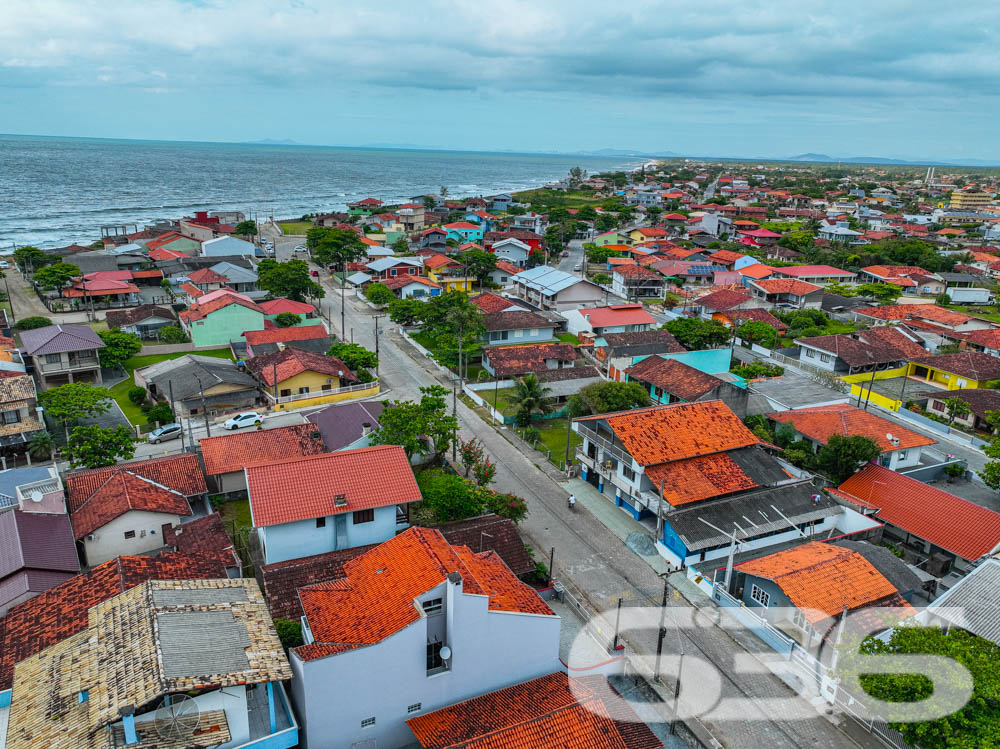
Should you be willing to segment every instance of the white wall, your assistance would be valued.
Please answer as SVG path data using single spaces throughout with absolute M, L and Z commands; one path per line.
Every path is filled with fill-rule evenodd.
M 83 540 L 87 564 L 92 567 L 121 555 L 135 555 L 155 550 L 163 547 L 162 524 L 170 523 L 175 526 L 181 523 L 180 515 L 132 510 L 111 521 L 94 532 L 94 540 Z M 128 531 L 135 531 L 135 537 L 128 539 L 123 534 Z M 141 534 L 145 529 L 146 535 Z
M 303 663 L 293 651 L 290 658 L 293 670 L 292 691 L 302 724 L 300 744 L 308 749 L 349 746 L 358 741 L 374 739 L 379 749 L 391 749 L 413 743 L 414 736 L 404 722 L 409 718 L 488 692 L 562 669 L 558 658 L 560 621 L 557 616 L 512 614 L 488 610 L 488 600 L 485 596 L 460 594 L 461 586 L 446 585 L 454 591 L 446 599 L 448 634 L 446 641 L 453 652 L 450 671 L 428 676 L 425 668 L 428 619 L 424 617 L 378 644 Z M 376 717 L 375 727 L 361 728 L 362 719 Z M 407 714 L 407 707 L 421 702 L 420 712 Z
M 800 345 L 799 361 L 831 372 L 835 371 L 837 358 L 834 354 L 803 345 Z
M 374 520 L 364 523 L 354 524 L 352 511 L 340 514 L 346 517 L 346 542 L 338 547 L 335 542 L 336 516 L 327 516 L 325 526 L 317 529 L 315 518 L 261 528 L 259 532 L 264 545 L 266 564 L 332 551 L 341 548 L 347 548 L 383 542 L 392 538 L 396 530 L 396 505 L 374 509 Z

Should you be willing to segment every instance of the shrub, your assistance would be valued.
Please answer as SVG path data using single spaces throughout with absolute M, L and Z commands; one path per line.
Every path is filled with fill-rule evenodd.
M 280 328 L 292 327 L 298 325 L 302 320 L 301 316 L 295 313 L 287 312 L 276 315 L 274 322 Z
M 15 328 L 22 330 L 31 330 L 52 325 L 52 321 L 48 318 L 40 316 L 35 316 L 22 319 L 15 324 Z
M 300 622 L 286 619 L 275 619 L 274 624 L 276 632 L 282 645 L 286 650 L 304 645 L 304 642 Z
M 530 444 L 534 444 L 540 441 L 541 437 L 541 433 L 538 428 L 530 427 L 525 429 L 523 435 L 524 440 Z
M 480 513 L 482 506 L 477 497 L 471 495 L 466 481 L 459 476 L 439 470 L 429 470 L 420 474 L 418 482 L 425 504 L 430 510 L 436 522 L 446 522 L 474 516 Z
M 367 300 L 373 304 L 378 305 L 385 305 L 390 303 L 396 298 L 392 291 L 384 284 L 376 282 L 369 285 L 365 290 L 364 294 Z
M 159 339 L 163 342 L 168 344 L 183 343 L 188 342 L 188 337 L 181 327 L 175 326 L 165 326 L 158 331 Z
M 966 472 L 966 464 L 959 462 L 947 464 L 944 468 L 945 474 L 950 478 L 959 478 L 964 476 Z
M 594 274 L 591 280 L 596 283 L 606 285 L 612 282 L 612 278 L 609 274 L 603 273 Z
M 137 386 L 130 388 L 127 392 L 127 396 L 129 400 L 133 405 L 140 406 L 146 401 L 147 395 L 147 391 L 142 386 Z
M 169 404 L 165 402 L 159 402 L 144 410 L 147 418 L 147 423 L 151 424 L 157 422 L 164 423 L 170 423 L 174 421 L 174 414 Z

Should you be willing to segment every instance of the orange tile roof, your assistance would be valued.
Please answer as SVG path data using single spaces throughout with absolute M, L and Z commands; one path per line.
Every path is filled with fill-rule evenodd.
M 186 321 L 200 320 L 221 309 L 231 305 L 236 304 L 263 314 L 261 308 L 253 302 L 240 295 L 227 293 L 203 303 L 196 303 L 186 310 L 180 312 L 179 316 Z
M 200 442 L 206 473 L 212 475 L 241 471 L 248 465 L 324 453 L 326 449 L 319 432 L 314 424 L 300 424 L 270 429 L 241 432 L 201 439 Z
M 102 468 L 74 472 L 66 475 L 64 481 L 66 489 L 67 505 L 70 511 L 74 511 L 113 476 L 125 471 L 144 478 L 178 492 L 187 497 L 191 497 L 207 493 L 207 485 L 197 456 L 193 454 L 177 455 L 133 461 Z
M 631 380 L 637 380 L 655 386 L 672 395 L 687 401 L 694 401 L 722 385 L 723 381 L 673 358 L 667 359 L 657 356 L 649 356 L 624 370 Z
M 442 288 L 439 284 L 425 277 L 416 275 L 411 275 L 407 274 L 378 281 L 392 290 L 403 288 L 413 283 L 424 285 L 433 288 Z
M 717 453 L 761 443 L 724 402 L 715 400 L 695 403 L 682 403 L 651 407 L 581 418 L 575 421 L 605 420 L 635 460 L 644 466 Z
M 246 331 L 243 335 L 248 345 L 257 345 L 261 344 L 325 338 L 330 336 L 323 325 L 304 325 L 290 328 L 277 328 L 264 330 Z
M 895 526 L 970 561 L 974 561 L 987 554 L 1000 550 L 1000 514 L 912 478 L 875 464 L 869 464 L 834 490 L 829 490 L 832 494 L 864 508 L 877 508 L 875 519 Z
M 754 281 L 754 284 L 768 293 L 786 293 L 795 295 L 800 297 L 813 292 L 821 290 L 820 286 L 796 279 L 766 279 Z
M 662 743 L 601 675 L 572 678 L 562 672 L 557 672 L 479 696 L 436 711 L 409 719 L 407 723 L 423 749 L 520 749 L 528 747 L 534 749 L 660 749 Z M 611 698 L 611 704 L 604 702 L 605 698 Z
M 188 282 L 186 282 L 179 285 L 178 288 L 193 298 L 196 298 L 203 294 L 203 291 L 192 284 Z
M 444 255 L 439 254 L 428 257 L 424 261 L 424 266 L 433 269 L 450 265 L 459 266 L 462 264 Z
M 739 564 L 736 568 L 741 572 L 774 581 L 812 625 L 842 614 L 845 606 L 851 610 L 871 605 L 898 594 L 897 589 L 861 554 L 852 550 L 819 542 L 809 542 L 793 548 Z
M 74 508 L 70 515 L 76 540 L 78 540 L 102 527 L 118 517 L 132 510 L 187 516 L 192 514 L 187 498 L 178 492 L 160 485 L 150 480 L 123 470 L 109 477 L 95 492 L 81 502 L 74 502 Z
M 763 279 L 768 277 L 773 274 L 775 268 L 759 263 L 737 269 L 737 272 L 744 276 L 755 279 Z
M 683 505 L 736 492 L 755 488 L 759 485 L 748 475 L 725 453 L 718 453 L 711 455 L 703 456 L 646 467 L 645 475 L 652 481 L 656 492 L 663 481 L 665 500 L 674 506 Z
M 312 372 L 332 378 L 337 377 L 340 381 L 342 387 L 344 383 L 360 383 L 359 378 L 338 358 L 293 347 L 286 347 L 277 351 L 251 358 L 246 364 L 247 370 L 266 386 L 272 387 L 304 372 Z
M 708 256 L 708 259 L 725 264 L 729 263 L 733 263 L 737 260 L 746 256 L 745 254 L 727 250 L 718 250 Z
M 295 651 L 306 660 L 376 643 L 418 621 L 425 615 L 414 600 L 445 582 L 451 572 L 461 575 L 464 594 L 487 596 L 489 610 L 555 616 L 534 590 L 517 579 L 495 552 L 474 553 L 464 546 L 450 546 L 439 530 L 413 527 L 344 564 L 344 577 L 300 589 L 300 600 L 315 642 Z
M 422 498 L 407 457 L 401 446 L 385 445 L 287 459 L 246 468 L 252 518 L 255 527 L 263 527 L 366 509 L 418 501 Z M 344 494 L 346 505 L 336 507 L 335 498 Z
M 824 406 L 791 410 L 767 414 L 768 418 L 778 422 L 792 424 L 798 433 L 825 445 L 833 434 L 848 436 L 861 435 L 874 440 L 884 453 L 936 444 L 934 440 L 886 419 L 848 404 L 833 404 Z M 885 437 L 889 432 L 900 441 L 896 446 Z
M 296 314 L 311 314 L 316 312 L 315 306 L 307 303 L 295 301 L 285 298 L 277 298 L 259 303 L 259 306 L 266 315 L 275 315 L 288 312 Z
M 496 261 L 496 269 L 514 275 L 518 273 L 523 272 L 523 268 L 519 267 L 508 261 L 500 259 Z
M 512 300 L 490 292 L 485 292 L 470 298 L 470 302 L 478 307 L 486 313 L 501 311 L 516 305 Z

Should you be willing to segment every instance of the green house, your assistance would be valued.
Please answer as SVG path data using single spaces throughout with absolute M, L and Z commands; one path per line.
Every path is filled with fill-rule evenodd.
M 200 304 L 196 304 L 187 310 L 182 311 L 179 316 L 195 347 L 222 346 L 241 339 L 244 332 L 264 329 L 265 315 L 262 309 L 254 302 L 229 294 L 225 294 Z

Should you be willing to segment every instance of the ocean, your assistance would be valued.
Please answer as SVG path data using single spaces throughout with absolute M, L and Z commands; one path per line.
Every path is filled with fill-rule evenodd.
M 145 223 L 192 214 L 196 210 L 238 210 L 283 218 L 343 209 L 347 202 L 372 196 L 391 204 L 448 187 L 449 196 L 461 197 L 529 189 L 563 177 L 576 165 L 592 173 L 632 165 L 624 158 L 584 156 L 213 143 L 120 140 L 0 135 L 0 251 L 27 244 L 47 248 L 98 239 L 101 226 Z

